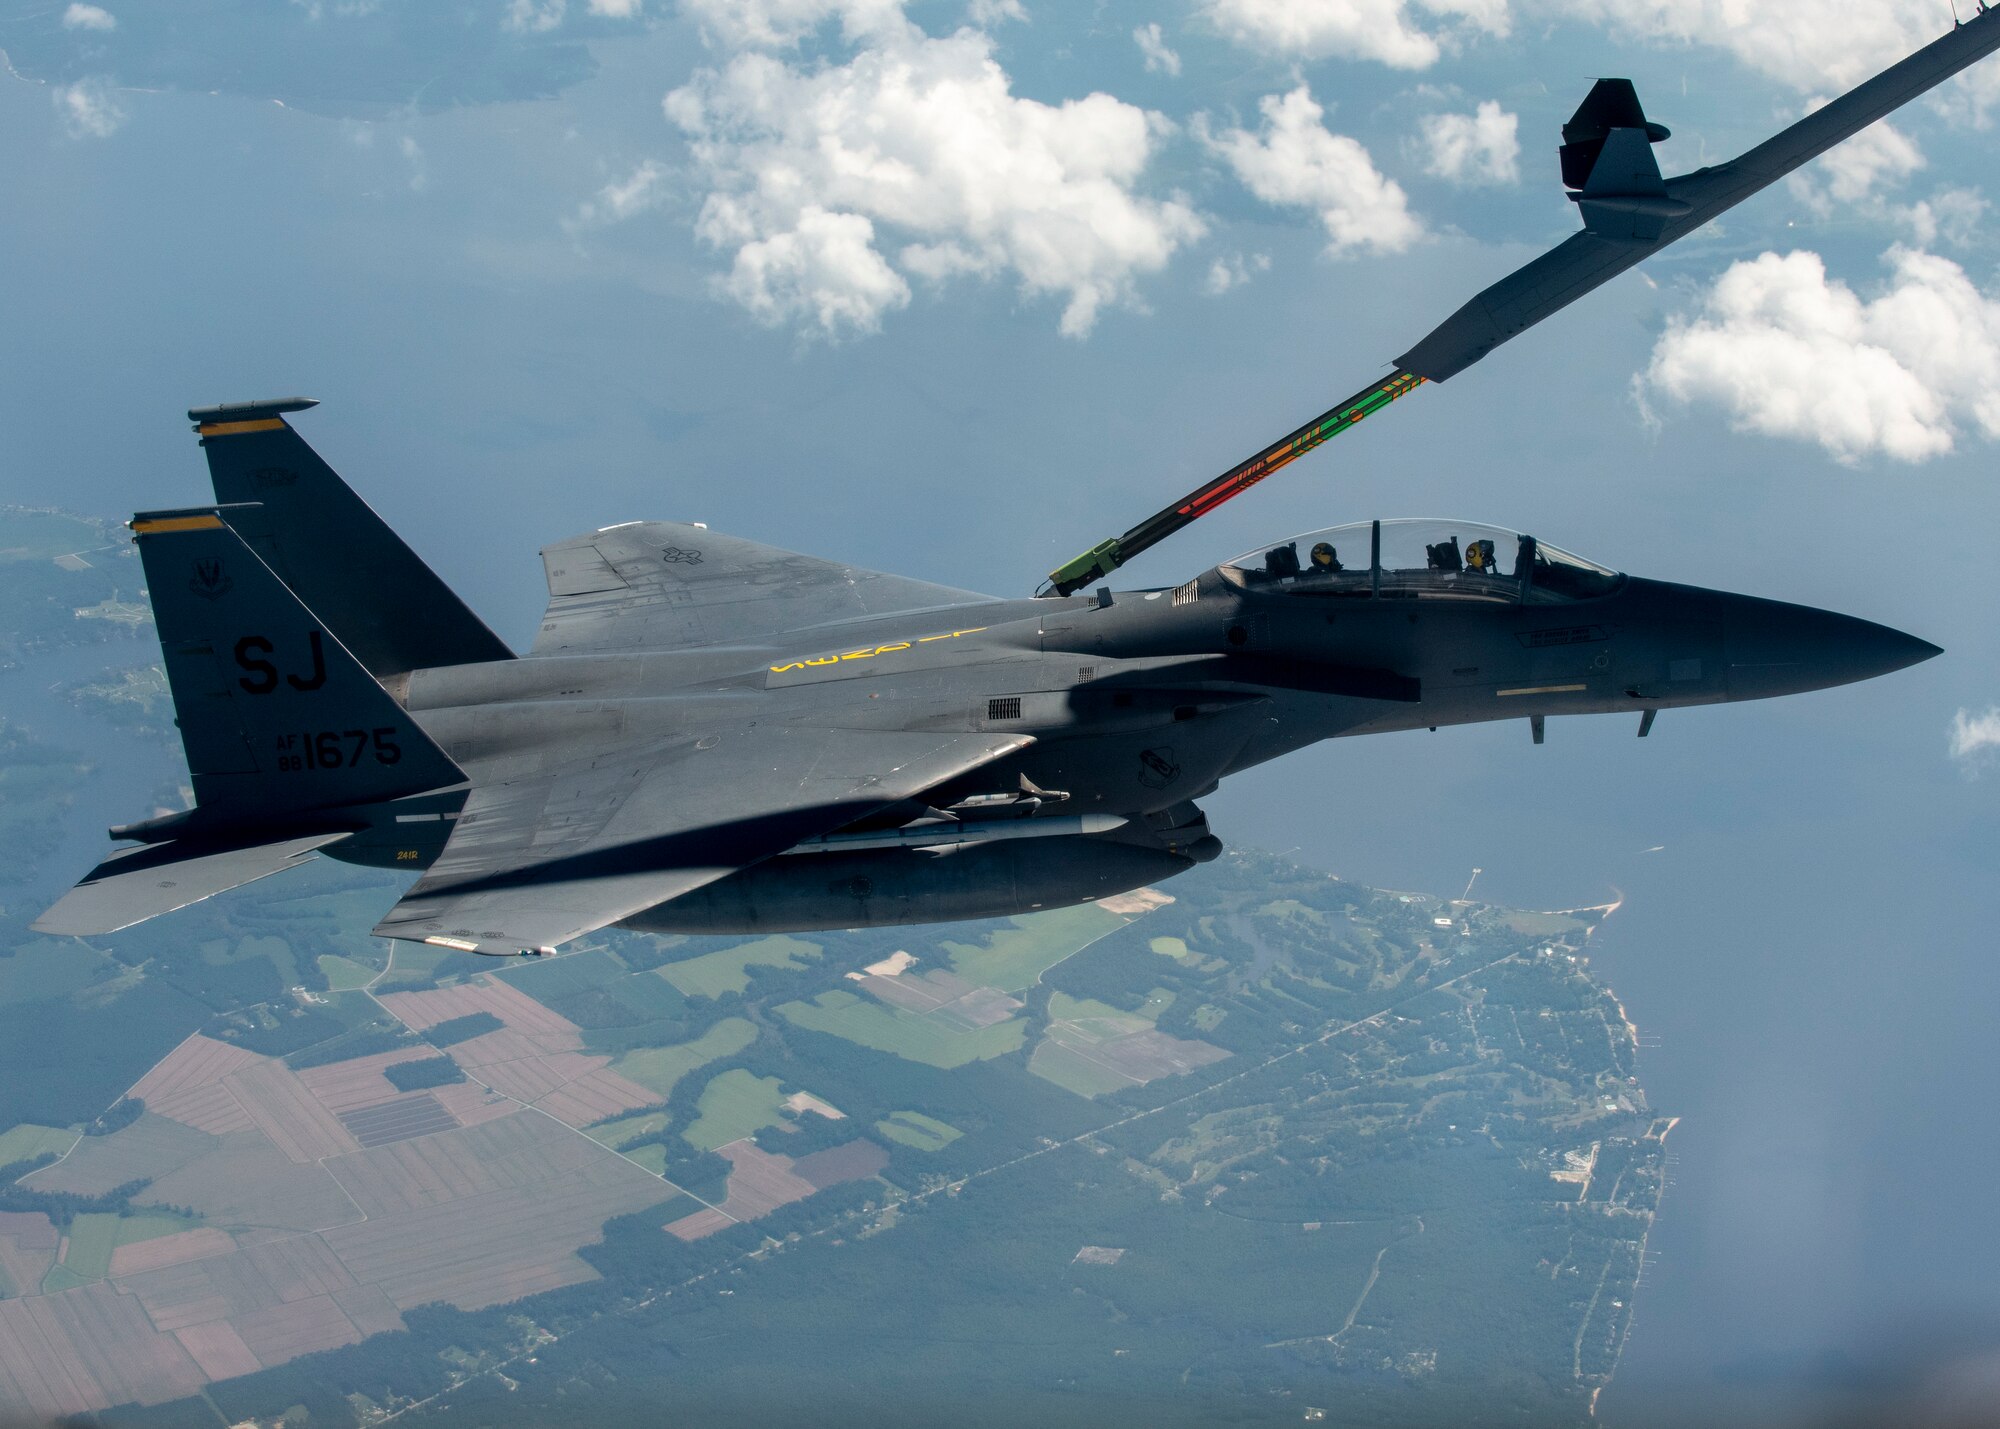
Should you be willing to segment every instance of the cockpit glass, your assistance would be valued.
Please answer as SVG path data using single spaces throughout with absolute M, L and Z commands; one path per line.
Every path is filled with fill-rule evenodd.
M 1350 524 L 1302 535 L 1239 556 L 1221 567 L 1226 578 L 1247 588 L 1318 597 L 1447 599 L 1498 602 L 1558 603 L 1594 598 L 1614 591 L 1623 579 L 1617 573 L 1511 530 L 1474 523 L 1427 519 Z

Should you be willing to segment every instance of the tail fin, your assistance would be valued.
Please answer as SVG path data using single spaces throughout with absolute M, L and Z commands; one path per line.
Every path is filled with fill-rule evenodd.
M 458 783 L 465 776 L 323 623 L 238 536 L 217 508 L 139 514 L 133 519 L 195 793 L 197 822 L 212 827 L 291 822 L 298 813 L 396 798 Z
M 284 421 L 283 414 L 316 406 L 312 399 L 292 398 L 189 410 L 209 463 L 216 498 L 220 504 L 256 503 L 258 510 L 231 512 L 230 523 L 301 600 L 338 632 L 350 651 L 374 676 L 385 678 L 414 669 L 512 659 L 513 653 Z

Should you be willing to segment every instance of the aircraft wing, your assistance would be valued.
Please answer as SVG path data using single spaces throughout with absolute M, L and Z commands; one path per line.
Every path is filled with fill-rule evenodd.
M 681 523 L 635 522 L 561 541 L 542 550 L 551 600 L 532 647 L 532 655 L 579 654 L 759 643 L 782 633 L 874 615 L 988 602 L 988 596 L 811 557 Z
M 1481 359 L 1493 348 L 1691 232 L 2000 47 L 2000 12 L 1982 8 L 1972 19 L 1729 162 L 1663 180 L 1649 152 L 1644 119 L 1633 96 L 1629 116 L 1609 115 L 1610 138 L 1600 141 L 1589 176 L 1575 194 L 1586 228 L 1476 296 L 1396 361 L 1399 372 L 1441 382 Z M 1585 121 L 1606 85 L 1624 86 L 1612 105 L 1632 93 L 1625 81 L 1602 81 L 1564 133 Z
M 439 859 L 375 929 L 375 934 L 479 952 L 508 954 L 556 945 L 678 896 L 1033 743 L 1029 736 L 841 729 L 756 721 L 573 763 L 538 775 L 474 788 Z

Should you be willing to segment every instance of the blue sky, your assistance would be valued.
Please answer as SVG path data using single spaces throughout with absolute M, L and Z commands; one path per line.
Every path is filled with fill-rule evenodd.
M 1949 11 L 1933 3 L 1493 0 L 1219 0 L 1203 5 L 699 3 L 214 4 L 198 12 L 157 3 L 0 5 L 0 38 L 17 78 L 0 86 L 0 412 L 10 436 L 0 496 L 114 513 L 204 498 L 186 406 L 301 391 L 326 403 L 298 426 L 508 639 L 524 645 L 543 602 L 537 545 L 619 519 L 687 518 L 774 543 L 1006 595 L 1358 388 L 1465 298 L 1576 226 L 1555 174 L 1556 131 L 1597 75 L 1627 75 L 1674 136 L 1660 151 L 1668 173 L 1727 156 L 1941 31 Z M 1838 608 L 1924 635 L 1947 656 L 1885 681 L 1796 700 L 1667 716 L 1644 746 L 1621 721 L 1557 721 L 1539 750 L 1513 725 L 1336 744 L 1249 775 L 1210 801 L 1217 832 L 1385 885 L 1455 890 L 1475 864 L 1490 895 L 1544 906 L 1628 893 L 1599 955 L 1642 1028 L 1663 1038 L 1646 1071 L 1657 1104 L 1689 1117 L 1627 1368 L 1606 1406 L 1638 1423 L 1686 1389 L 1811 1399 L 1823 1357 L 1871 1352 L 1929 1315 L 2000 1316 L 2000 1254 L 1975 1187 L 2000 1170 L 1987 1049 L 1999 705 L 1994 459 L 2000 436 L 2000 280 L 1988 194 L 2000 61 L 1993 61 L 1440 387 L 1421 391 L 1134 565 L 1132 584 L 1167 584 L 1274 535 L 1382 515 L 1456 514 L 1522 528 L 1621 569 Z

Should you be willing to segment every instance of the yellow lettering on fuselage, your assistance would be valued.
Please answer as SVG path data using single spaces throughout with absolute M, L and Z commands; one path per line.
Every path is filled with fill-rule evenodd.
M 771 673 L 775 674 L 804 669 L 836 665 L 846 662 L 870 659 L 911 649 L 913 645 L 951 639 L 983 631 L 987 627 L 977 627 L 920 637 L 915 641 L 895 642 L 822 657 L 810 658 L 769 667 Z

